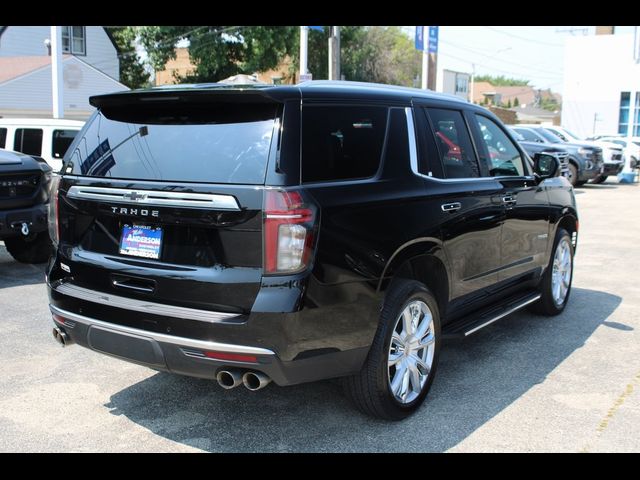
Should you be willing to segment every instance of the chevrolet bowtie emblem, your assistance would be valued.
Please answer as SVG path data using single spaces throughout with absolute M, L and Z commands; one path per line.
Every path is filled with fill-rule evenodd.
M 147 198 L 147 194 L 142 194 L 135 191 L 131 191 L 133 192 L 128 192 L 123 194 L 123 198 L 129 200 L 134 201 L 138 201 L 143 200 Z

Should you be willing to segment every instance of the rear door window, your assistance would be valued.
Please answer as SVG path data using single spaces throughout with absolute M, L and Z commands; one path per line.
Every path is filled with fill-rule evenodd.
M 57 130 L 53 130 L 52 137 L 52 154 L 53 158 L 63 158 L 65 153 L 73 141 L 78 132 L 77 130 L 59 130 L 55 129 Z
M 14 144 L 14 150 L 25 154 L 41 156 L 42 152 L 42 143 L 43 133 L 42 129 L 20 128 L 16 130 Z
M 5 148 L 7 132 L 7 129 L 5 128 L 0 128 L 0 148 Z
M 434 132 L 436 142 L 444 172 L 445 178 L 471 178 L 480 176 L 479 166 L 470 136 L 461 112 L 456 110 L 429 108 L 428 112 Z
M 387 108 L 374 106 L 324 106 L 304 106 L 302 115 L 302 182 L 311 182 L 331 181 L 372 177 L 378 171 L 384 142 L 387 120 Z
M 86 129 L 83 136 L 65 156 L 65 172 L 86 176 L 149 180 L 243 184 L 264 184 L 268 157 L 275 123 L 280 111 L 276 104 L 224 103 L 174 105 L 169 102 L 133 108 L 129 105 L 98 112 Z

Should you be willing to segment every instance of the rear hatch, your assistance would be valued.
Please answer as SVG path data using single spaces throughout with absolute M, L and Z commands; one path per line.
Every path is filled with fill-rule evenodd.
M 156 95 L 128 95 L 99 97 L 92 102 L 100 109 L 73 143 L 65 157 L 64 175 L 58 193 L 60 240 L 59 257 L 69 270 L 64 281 L 80 288 L 164 304 L 235 313 L 249 312 L 259 290 L 262 271 L 262 228 L 263 192 L 269 156 L 274 149 L 282 108 L 278 103 L 256 94 L 247 94 L 241 102 L 228 96 Z

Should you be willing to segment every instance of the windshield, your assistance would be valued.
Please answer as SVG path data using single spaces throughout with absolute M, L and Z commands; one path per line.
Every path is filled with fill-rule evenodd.
M 563 131 L 567 136 L 571 137 L 571 139 L 579 141 L 581 141 L 583 140 L 572 132 L 564 128 L 563 127 Z
M 223 108 L 200 109 L 194 116 L 183 110 L 180 114 L 156 111 L 142 115 L 139 110 L 123 116 L 122 111 L 110 119 L 102 112 L 98 112 L 83 133 L 82 138 L 76 140 L 65 157 L 65 172 L 84 176 L 129 179 L 198 182 L 256 184 L 264 183 L 268 156 L 277 110 L 274 104 L 253 109 L 245 103 L 242 109 L 228 105 Z
M 537 133 L 544 137 L 549 143 L 563 143 L 563 142 L 559 137 L 543 128 L 536 128 L 535 131 Z

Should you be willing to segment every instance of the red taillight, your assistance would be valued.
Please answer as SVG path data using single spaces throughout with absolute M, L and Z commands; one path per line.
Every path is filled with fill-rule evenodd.
M 315 209 L 310 205 L 305 203 L 299 191 L 265 190 L 264 227 L 264 274 L 283 274 L 299 272 L 308 266 L 313 247 L 315 215 Z
M 55 314 L 52 314 L 53 319 L 57 322 L 64 325 L 65 323 L 65 319 L 59 315 Z
M 59 203 L 58 194 L 60 179 L 61 177 L 56 175 L 51 180 L 49 200 L 48 221 L 48 228 L 50 237 L 54 245 L 58 244 L 60 239 L 59 218 Z
M 205 351 L 204 355 L 209 358 L 223 360 L 237 361 L 242 362 L 257 363 L 257 356 L 229 353 L 223 352 Z

